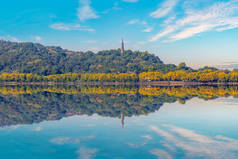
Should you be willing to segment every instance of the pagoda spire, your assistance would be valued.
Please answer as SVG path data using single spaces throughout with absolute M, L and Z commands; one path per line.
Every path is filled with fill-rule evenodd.
M 121 56 L 123 56 L 125 51 L 124 50 L 124 42 L 122 38 L 121 45 Z

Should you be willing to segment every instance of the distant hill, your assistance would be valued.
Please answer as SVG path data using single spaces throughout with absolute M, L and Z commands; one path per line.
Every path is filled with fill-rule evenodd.
M 40 44 L 28 42 L 23 42 L 19 43 L 0 40 L 0 73 L 6 72 L 33 73 L 42 75 L 57 74 L 72 72 L 77 73 L 83 72 L 98 73 L 116 73 L 133 72 L 137 73 L 149 71 L 158 71 L 166 73 L 167 72 L 176 70 L 178 66 L 171 64 L 165 64 L 156 56 L 147 52 L 133 51 L 129 50 L 125 51 L 125 55 L 121 57 L 120 49 L 115 50 L 111 50 L 99 51 L 98 53 L 94 53 L 90 51 L 86 52 L 79 52 L 71 51 L 64 49 L 60 47 L 50 46 L 44 46 Z

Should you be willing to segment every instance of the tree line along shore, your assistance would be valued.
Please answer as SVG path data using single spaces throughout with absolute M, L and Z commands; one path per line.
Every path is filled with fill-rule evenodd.
M 115 94 L 134 95 L 138 94 L 142 95 L 151 96 L 162 96 L 165 94 L 169 96 L 172 96 L 181 98 L 185 98 L 185 99 L 190 96 L 197 96 L 206 99 L 212 99 L 216 97 L 223 96 L 229 96 L 238 97 L 238 86 L 220 87 L 209 86 L 187 87 L 142 87 L 130 87 L 112 86 L 108 87 L 102 86 L 66 86 L 68 87 L 60 86 L 0 86 L 0 94 L 7 95 L 33 94 L 35 94 L 43 92 L 55 93 L 68 94 L 72 95 L 73 94 Z
M 234 70 L 235 71 L 224 71 L 218 70 L 206 69 L 203 70 L 191 72 L 183 70 L 179 70 L 171 72 L 166 73 L 156 72 L 143 72 L 138 74 L 134 73 L 75 73 L 59 74 L 47 75 L 47 76 L 29 73 L 4 73 L 0 74 L 0 83 L 7 82 L 60 82 L 68 82 L 91 83 L 112 83 L 110 84 L 117 83 L 156 83 L 164 85 L 171 83 L 192 83 L 190 84 L 197 83 L 238 83 L 238 72 Z

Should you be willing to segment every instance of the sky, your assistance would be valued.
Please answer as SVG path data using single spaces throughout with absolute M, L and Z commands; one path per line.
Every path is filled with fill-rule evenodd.
M 120 39 L 124 39 L 126 49 L 145 51 L 158 55 L 164 63 L 173 63 L 177 64 L 183 62 L 192 67 L 196 68 L 208 65 L 234 67 L 238 67 L 238 49 L 237 45 L 238 29 L 238 0 L 139 0 L 43 0 L 39 1 L 25 0 L 10 0 L 1 2 L 0 17 L 0 39 L 15 41 L 27 41 L 39 43 L 46 45 L 53 45 L 60 46 L 66 49 L 82 51 L 90 50 L 95 51 L 120 48 Z

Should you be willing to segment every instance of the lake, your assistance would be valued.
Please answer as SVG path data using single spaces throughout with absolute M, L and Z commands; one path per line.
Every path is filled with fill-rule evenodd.
M 238 158 L 238 86 L 233 86 L 225 87 L 221 86 L 177 87 L 135 87 L 129 86 L 125 87 L 121 86 L 108 87 L 98 86 L 0 86 L 0 156 L 4 159 L 13 159 L 17 158 L 28 159 L 131 159 L 182 159 L 180 158 L 189 159 L 234 159 Z

